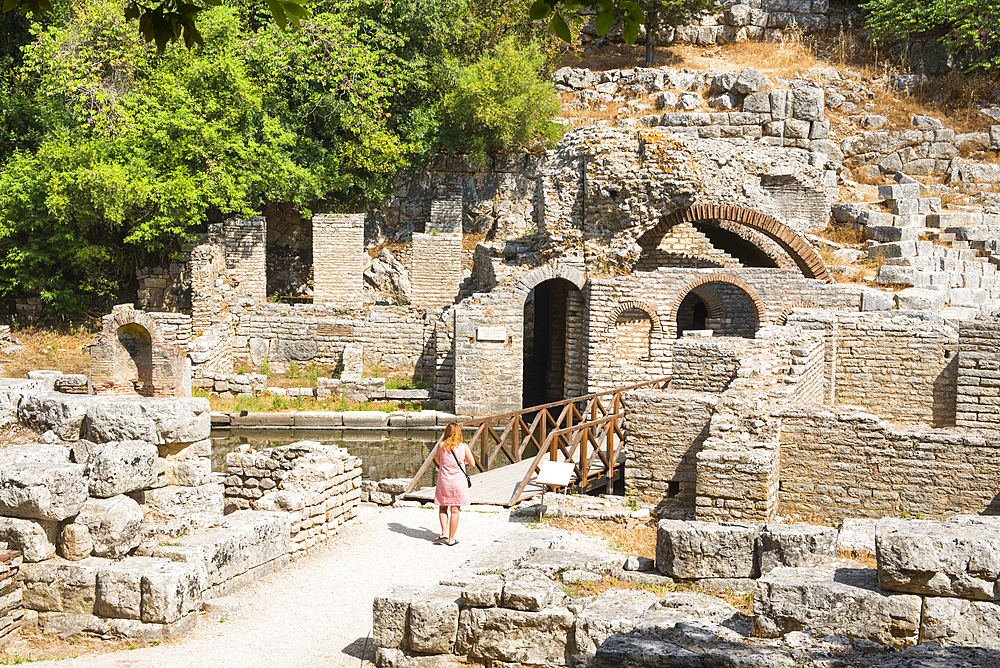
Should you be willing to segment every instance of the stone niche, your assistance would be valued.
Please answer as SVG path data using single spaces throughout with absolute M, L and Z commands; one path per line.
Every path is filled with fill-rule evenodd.
M 91 359 L 91 383 L 96 394 L 121 396 L 134 395 L 152 397 L 191 396 L 191 381 L 190 366 L 185 353 L 180 347 L 167 343 L 157 322 L 149 314 L 134 308 L 132 304 L 116 305 L 110 314 L 102 318 L 102 331 L 96 340 L 87 346 Z

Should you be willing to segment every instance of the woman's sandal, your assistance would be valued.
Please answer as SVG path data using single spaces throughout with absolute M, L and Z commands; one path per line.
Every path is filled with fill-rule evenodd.
M 457 540 L 453 540 L 455 541 L 445 543 L 446 545 L 451 546 L 457 545 L 460 542 Z
M 445 544 L 448 539 L 448 538 L 445 534 L 434 539 L 433 543 L 438 544 Z

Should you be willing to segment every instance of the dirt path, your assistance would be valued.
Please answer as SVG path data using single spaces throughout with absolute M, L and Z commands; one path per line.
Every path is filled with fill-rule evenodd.
M 233 594 L 241 602 L 243 618 L 221 622 L 203 614 L 194 632 L 161 646 L 60 661 L 60 668 L 170 668 L 321 666 L 360 668 L 363 647 L 372 627 L 372 601 L 378 593 L 399 583 L 432 584 L 510 529 L 507 511 L 485 508 L 462 511 L 458 545 L 451 547 L 432 544 L 439 530 L 436 510 L 424 508 L 385 509 L 366 505 L 359 508 L 358 517 L 327 544 L 283 570 Z

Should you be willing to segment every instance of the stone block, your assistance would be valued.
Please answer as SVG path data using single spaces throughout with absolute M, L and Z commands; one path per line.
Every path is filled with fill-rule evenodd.
M 919 184 L 903 183 L 899 184 L 880 185 L 878 188 L 878 195 L 881 200 L 916 200 L 920 198 L 921 194 Z
M 478 662 L 505 662 L 534 665 L 564 665 L 574 620 L 572 612 L 564 608 L 549 608 L 536 612 L 514 610 L 503 608 L 470 608 L 461 611 L 455 654 L 465 655 Z
M 154 568 L 144 570 L 141 579 L 141 620 L 146 623 L 165 624 L 173 623 L 198 610 L 202 601 L 202 592 L 206 588 L 207 576 L 202 565 L 177 562 L 167 560 Z
M 125 556 L 140 544 L 141 538 L 139 531 L 144 516 L 137 502 L 128 497 L 120 495 L 106 499 L 90 498 L 83 505 L 74 522 L 88 527 L 93 544 L 93 552 L 96 556 L 118 559 Z
M 105 443 L 115 441 L 142 441 L 156 445 L 195 442 L 209 438 L 211 430 L 211 413 L 208 400 L 204 398 L 167 398 L 123 397 L 119 398 L 102 397 L 88 408 L 81 431 L 82 437 L 97 443 Z
M 462 588 L 462 604 L 467 607 L 498 607 L 502 604 L 504 584 L 503 579 L 498 575 L 480 576 Z
M 440 585 L 420 590 L 410 598 L 408 623 L 409 635 L 409 647 L 412 651 L 429 654 L 449 654 L 453 650 L 458 630 L 459 614 L 459 605 L 461 598 L 461 588 Z
M 868 249 L 868 257 L 874 259 L 881 258 L 909 257 L 917 255 L 916 246 L 914 241 L 904 241 L 900 242 L 885 243 L 872 246 Z
M 515 572 L 515 576 L 505 583 L 503 593 L 503 605 L 511 609 L 537 612 L 549 606 L 554 601 L 562 601 L 562 593 L 557 584 L 543 574 L 533 570 L 520 570 Z
M 891 265 L 884 265 L 879 267 L 876 276 L 875 282 L 880 285 L 902 285 L 913 286 L 918 283 L 918 272 L 916 268 L 911 266 Z M 894 296 L 891 297 L 895 300 Z
M 761 529 L 756 541 L 757 555 L 760 573 L 765 574 L 779 567 L 795 567 L 813 565 L 819 558 L 836 557 L 838 532 L 835 528 L 806 524 L 766 524 Z
M 752 577 L 754 573 L 754 545 L 758 529 L 754 524 L 691 522 L 675 520 L 661 520 L 657 529 L 656 566 L 660 572 L 671 577 L 687 579 L 708 578 L 729 578 Z
M 918 595 L 895 594 L 879 589 L 876 571 L 849 560 L 832 560 L 828 564 L 813 567 L 777 568 L 758 579 L 753 598 L 754 628 L 762 637 L 778 637 L 791 631 L 803 631 L 816 637 L 839 635 L 866 640 L 892 647 L 914 646 L 918 640 L 922 600 Z
M 52 431 L 63 440 L 72 441 L 78 440 L 81 435 L 81 426 L 87 411 L 94 401 L 95 397 L 57 393 L 32 393 L 25 394 L 17 406 L 18 421 L 41 432 Z
M 746 68 L 740 72 L 730 90 L 741 95 L 750 95 L 764 90 L 770 87 L 772 83 L 767 77 L 758 71 L 751 68 Z
M 1000 649 L 1000 606 L 996 603 L 952 598 L 927 596 L 924 599 L 920 631 L 920 643 L 947 646 L 974 646 L 995 650 Z
M 388 413 L 381 411 L 349 411 L 342 414 L 344 427 L 367 428 L 385 428 L 388 424 Z
M 59 526 L 58 522 L 50 520 L 25 519 L 4 517 L 0 516 L 0 543 L 6 542 L 10 548 L 21 551 L 24 562 L 37 562 L 46 560 L 55 555 Z
M 159 559 L 147 557 L 131 557 L 114 563 L 98 570 L 96 577 L 95 613 L 101 616 L 131 619 L 140 619 L 142 598 L 141 583 L 143 572 L 171 563 L 168 559 Z
M 99 570 L 111 564 L 111 560 L 95 557 L 89 557 L 80 561 L 72 562 L 56 558 L 42 562 L 22 564 L 18 575 L 23 587 L 23 601 L 24 607 L 41 612 L 58 612 L 94 614 L 96 595 L 96 578 Z
M 793 99 L 792 108 L 792 116 L 794 119 L 807 121 L 820 121 L 824 120 L 824 92 L 822 88 L 810 87 L 795 88 L 792 94 Z
M 93 542 L 88 527 L 81 524 L 71 523 L 63 526 L 60 532 L 59 541 L 59 555 L 70 561 L 78 561 L 90 556 L 93 550 Z
M 7 464 L 0 471 L 0 514 L 15 517 L 61 521 L 78 513 L 88 497 L 88 487 L 82 464 L 27 463 Z
M 578 614 L 574 628 L 574 639 L 576 653 L 593 653 L 612 636 L 629 633 L 645 615 L 657 606 L 660 598 L 651 592 L 633 589 L 629 590 L 612 589 L 602 593 Z
M 407 624 L 410 602 L 417 593 L 421 591 L 420 587 L 409 585 L 402 585 L 377 595 L 373 601 L 373 642 L 375 646 L 383 648 L 405 649 L 407 638 Z
M 765 91 L 753 93 L 747 96 L 744 100 L 741 108 L 745 112 L 759 114 L 766 114 L 770 115 L 771 109 L 770 92 Z
M 894 294 L 871 288 L 863 288 L 861 291 L 861 311 L 865 312 L 876 311 L 885 311 L 890 310 L 895 306 Z
M 92 451 L 86 461 L 85 475 L 88 479 L 90 495 L 105 498 L 149 488 L 155 484 L 157 476 L 157 462 L 158 452 L 156 446 L 142 441 L 126 441 L 103 444 Z
M 948 299 L 947 291 L 930 288 L 910 287 L 895 294 L 896 307 L 901 310 L 920 311 L 920 310 L 938 312 L 944 307 Z
M 169 519 L 206 517 L 221 517 L 224 509 L 223 485 L 218 483 L 209 483 L 197 486 L 184 486 L 170 485 L 156 489 L 146 490 L 134 496 L 146 512 Z
M 918 230 L 914 228 L 906 228 L 893 226 L 867 225 L 864 229 L 865 238 L 882 243 L 890 243 L 902 241 L 914 242 L 918 240 L 919 236 Z
M 932 596 L 948 596 L 991 601 L 1000 599 L 1000 587 L 996 584 L 1000 574 L 1000 518 L 972 516 L 966 517 L 959 516 L 944 522 L 887 518 L 878 523 L 876 533 L 879 585 L 886 590 L 907 592 Z

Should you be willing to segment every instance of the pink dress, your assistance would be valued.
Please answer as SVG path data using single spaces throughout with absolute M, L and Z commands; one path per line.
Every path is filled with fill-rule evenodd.
M 469 504 L 469 489 L 467 480 L 462 468 L 466 466 L 466 454 L 468 447 L 465 443 L 461 443 L 451 452 L 440 451 L 439 456 L 440 462 L 434 500 L 434 504 L 438 506 L 461 506 Z

